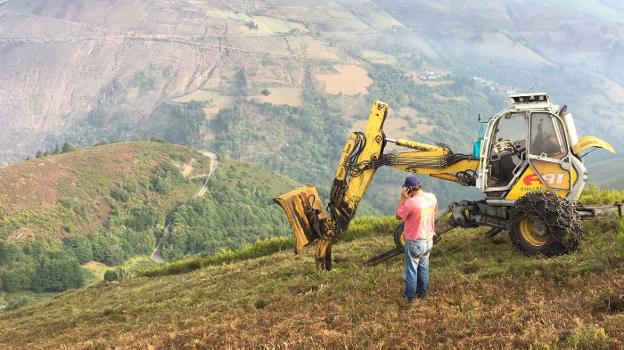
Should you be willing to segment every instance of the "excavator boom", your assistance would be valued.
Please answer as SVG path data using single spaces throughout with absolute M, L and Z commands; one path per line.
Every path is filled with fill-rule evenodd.
M 401 139 L 395 140 L 384 138 L 383 125 L 388 113 L 388 105 L 376 100 L 372 105 L 365 132 L 352 132 L 343 149 L 332 186 L 326 212 L 322 207 L 320 198 L 315 187 L 311 185 L 304 186 L 284 194 L 275 199 L 285 212 L 296 238 L 295 253 L 299 253 L 307 246 L 316 242 L 316 262 L 319 267 L 327 270 L 331 269 L 331 248 L 342 232 L 346 231 L 378 168 L 384 166 L 388 166 L 404 171 L 423 174 L 467 185 L 474 185 L 479 162 L 469 155 L 455 154 L 448 147 Z M 410 149 L 410 151 L 384 154 L 383 150 L 389 141 L 401 147 Z

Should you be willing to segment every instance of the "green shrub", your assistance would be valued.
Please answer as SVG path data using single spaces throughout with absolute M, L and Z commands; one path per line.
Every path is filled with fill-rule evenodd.
M 64 239 L 63 243 L 66 250 L 74 255 L 78 260 L 80 264 L 83 264 L 90 261 L 94 260 L 93 253 L 93 249 L 91 240 L 91 236 L 76 236 Z
M 594 184 L 589 184 L 584 190 L 579 201 L 584 204 L 590 205 L 593 204 L 612 204 L 616 202 L 620 202 L 624 200 L 624 192 L 608 189 L 604 189 Z
M 159 221 L 160 217 L 155 208 L 150 205 L 146 204 L 139 207 L 132 208 L 130 211 L 130 217 L 127 221 L 127 226 L 132 229 L 136 231 L 143 231 L 150 228 L 154 227 Z
M 59 292 L 71 288 L 78 288 L 82 286 L 84 282 L 84 277 L 78 261 L 75 257 L 69 256 L 60 250 L 59 252 L 50 252 L 47 258 L 44 259 L 38 267 L 32 282 L 32 290 L 39 292 Z
M 603 350 L 609 349 L 609 338 L 604 329 L 597 326 L 587 326 L 581 325 L 566 339 L 566 346 L 573 349 L 596 350 Z
M 104 281 L 109 282 L 114 281 L 118 281 L 119 279 L 119 277 L 116 271 L 114 270 L 107 270 L 104 275 Z
M 203 267 L 246 260 L 269 255 L 281 251 L 292 249 L 294 245 L 294 239 L 285 237 L 275 237 L 262 240 L 237 250 L 224 250 L 214 255 L 208 256 L 193 257 L 166 264 L 162 266 L 141 271 L 137 274 L 149 277 L 177 274 L 189 272 Z
M 35 270 L 30 266 L 17 266 L 6 271 L 2 274 L 3 288 L 6 291 L 12 293 L 25 290 L 30 289 L 33 278 L 35 274 Z
M 127 258 L 127 254 L 122 250 L 122 240 L 115 235 L 109 234 L 96 234 L 90 236 L 92 240 L 93 256 L 93 260 L 109 265 L 116 265 L 122 263 Z
M 62 153 L 66 153 L 74 151 L 80 148 L 76 145 L 65 142 L 62 147 L 61 151 Z
M 33 303 L 34 302 L 34 298 L 25 295 L 21 295 L 16 297 L 10 298 L 8 299 L 5 306 L 5 311 L 9 311 L 14 310 Z
M 162 163 L 156 171 L 151 178 L 151 186 L 152 190 L 158 193 L 162 194 L 166 194 L 170 192 L 174 186 L 174 185 L 183 183 L 185 179 L 179 169 L 172 163 L 167 161 Z
M 113 189 L 110 194 L 113 198 L 119 201 L 126 202 L 130 199 L 130 195 L 124 188 L 118 187 L 120 188 Z

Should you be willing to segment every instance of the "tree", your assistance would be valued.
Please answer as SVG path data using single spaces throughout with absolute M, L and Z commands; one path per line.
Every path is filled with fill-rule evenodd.
M 235 92 L 237 96 L 246 96 L 247 94 L 247 82 L 245 69 L 246 68 L 242 67 L 236 73 L 234 81 L 235 87 Z
M 67 250 L 75 255 L 81 265 L 85 263 L 93 260 L 93 250 L 90 238 L 87 236 L 77 236 L 73 237 L 66 238 L 63 242 L 66 249 Z
M 3 289 L 7 292 L 16 292 L 29 289 L 31 286 L 32 279 L 35 274 L 35 270 L 32 264 L 27 265 L 22 265 L 14 266 L 3 273 L 2 277 L 3 285 Z
M 145 231 L 139 232 L 132 230 L 126 230 L 121 237 L 122 241 L 122 247 L 125 252 L 132 255 L 139 254 L 149 254 L 156 244 L 155 238 L 153 234 L 149 231 Z
M 66 153 L 74 151 L 79 148 L 75 145 L 73 145 L 67 142 L 65 142 L 62 147 L 62 153 Z
M 153 207 L 147 204 L 137 207 L 130 209 L 130 217 L 127 222 L 127 226 L 134 230 L 138 232 L 151 228 L 157 224 L 159 220 L 159 215 Z
M 32 282 L 32 289 L 38 292 L 59 292 L 71 288 L 78 288 L 82 286 L 84 282 L 84 278 L 78 260 L 74 257 L 68 255 L 61 251 L 56 252 L 50 252 L 48 256 L 37 269 L 35 276 Z
M 94 260 L 109 265 L 115 265 L 124 261 L 127 255 L 123 250 L 121 246 L 121 240 L 120 238 L 110 234 L 104 235 L 101 234 L 91 235 L 92 240 L 93 254 Z

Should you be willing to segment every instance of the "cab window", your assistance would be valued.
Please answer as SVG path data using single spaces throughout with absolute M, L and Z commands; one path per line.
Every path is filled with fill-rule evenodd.
M 514 170 L 520 166 L 526 158 L 526 141 L 528 134 L 528 117 L 526 113 L 511 113 L 501 117 L 497 123 L 491 143 L 489 158 L 490 175 L 488 178 L 488 187 L 504 187 L 510 184 L 515 175 Z
M 551 158 L 560 159 L 566 155 L 565 138 L 563 132 L 563 127 L 560 120 L 548 113 L 533 113 L 531 116 L 531 131 L 530 152 L 532 155 Z

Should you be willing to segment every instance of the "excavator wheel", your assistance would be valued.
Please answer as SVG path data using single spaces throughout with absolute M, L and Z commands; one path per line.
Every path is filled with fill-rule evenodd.
M 405 238 L 403 234 L 404 223 L 402 221 L 396 228 L 394 232 L 394 240 L 396 247 L 400 249 L 402 251 L 404 251 L 405 242 Z
M 396 247 L 403 251 L 404 251 L 405 242 L 405 238 L 403 234 L 404 224 L 402 221 L 395 229 L 394 234 L 394 240 Z M 436 234 L 433 238 L 433 243 L 435 244 L 439 242 L 441 238 L 441 234 L 446 232 L 456 226 L 454 225 L 449 225 L 448 220 L 439 225 L 435 226 Z
M 555 256 L 573 252 L 579 245 L 584 233 L 578 214 L 571 203 L 567 199 L 557 196 L 553 191 L 539 191 L 526 194 L 516 202 L 510 212 L 510 227 L 509 234 L 513 246 L 527 255 L 534 255 Z

